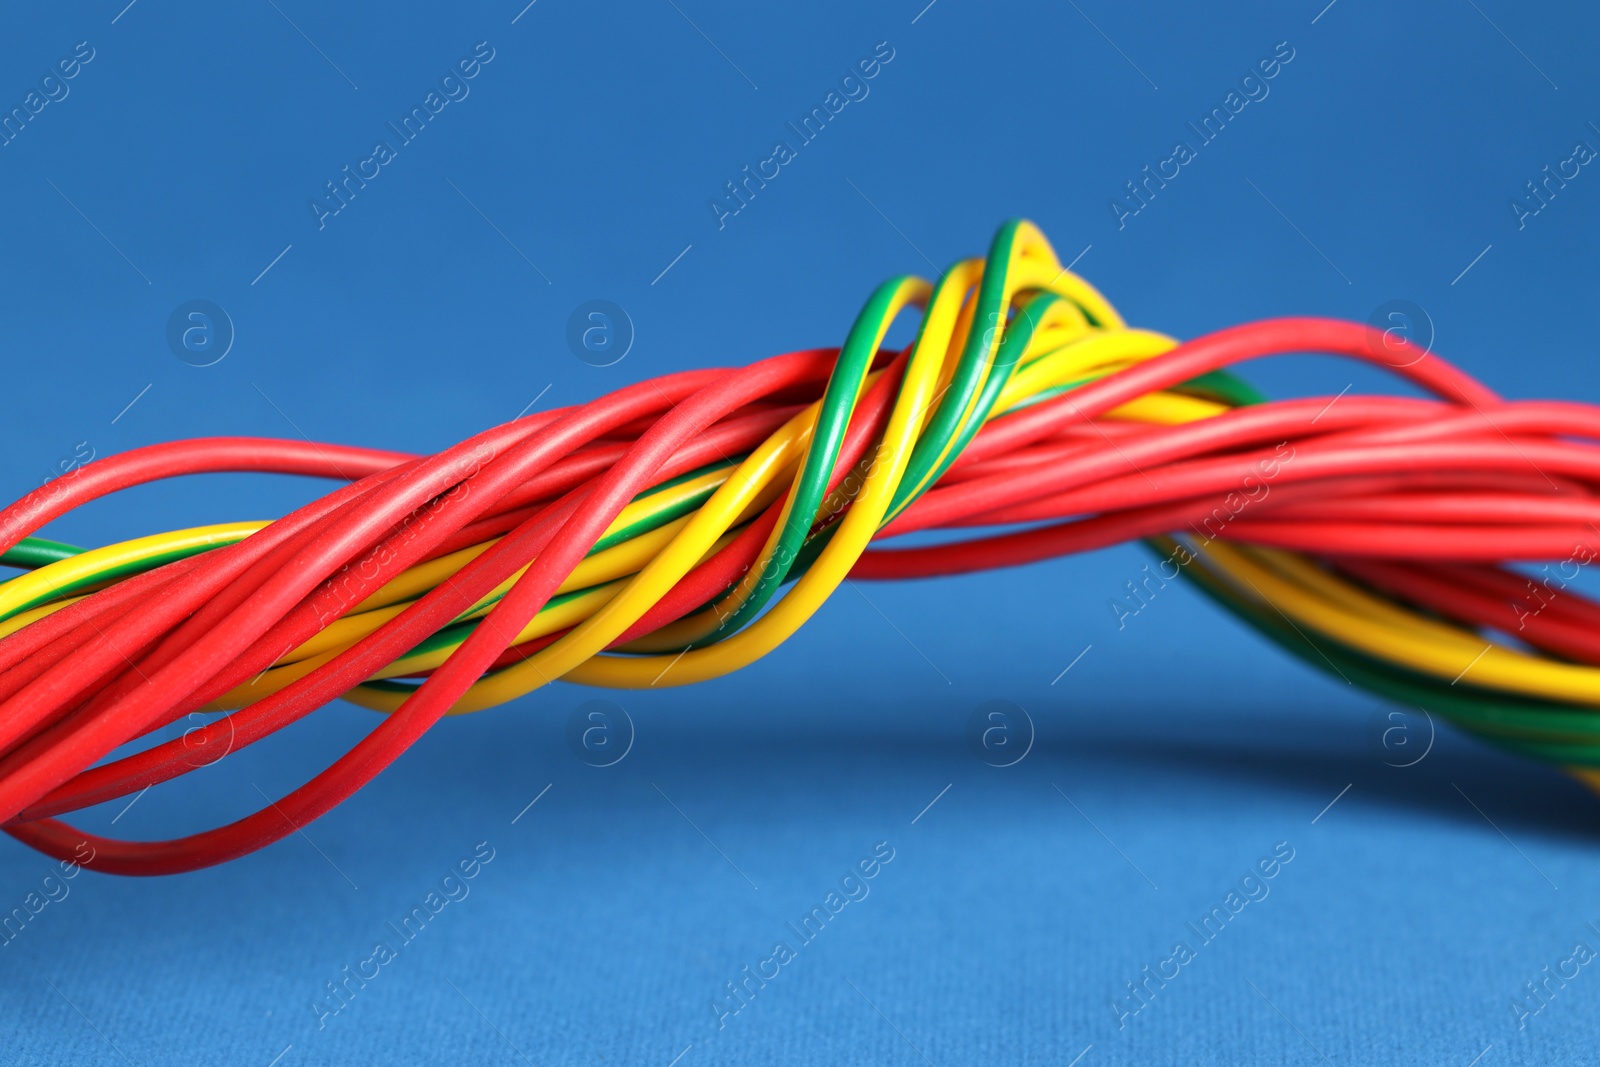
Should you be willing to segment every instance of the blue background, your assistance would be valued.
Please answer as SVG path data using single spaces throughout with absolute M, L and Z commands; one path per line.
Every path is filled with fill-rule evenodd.
M 267 434 L 431 451 L 540 402 L 568 404 L 647 376 L 836 342 L 879 280 L 979 253 L 1004 217 L 1031 216 L 1133 322 L 1185 337 L 1261 316 L 1314 312 L 1363 319 L 1391 299 L 1425 308 L 1444 354 L 1512 396 L 1600 397 L 1593 345 L 1600 182 L 1587 168 L 1519 231 L 1508 200 L 1581 139 L 1600 146 L 1595 16 L 1581 5 L 1294 3 L 994 5 L 952 0 L 766 6 L 693 0 L 321 6 L 270 0 L 229 5 L 113 0 L 2 16 L 0 105 L 9 110 L 81 39 L 96 56 L 0 155 L 0 288 L 7 396 L 0 489 L 19 496 L 84 441 L 99 454 L 196 434 Z M 566 721 L 594 693 L 563 686 L 439 727 L 360 795 L 299 835 L 221 869 L 151 881 L 81 875 L 0 954 L 0 1061 L 11 1063 L 539 1063 L 591 1064 L 924 1063 L 1583 1063 L 1600 1019 L 1600 975 L 1586 968 L 1522 1029 L 1509 1003 L 1600 923 L 1600 805 L 1565 776 L 1444 733 L 1414 767 L 1393 767 L 1380 703 L 1289 660 L 1176 584 L 1119 633 L 1106 603 L 1145 560 L 1126 548 L 973 578 L 844 589 L 792 643 L 739 675 L 695 688 L 620 695 L 637 735 L 625 760 L 595 769 L 568 750 Z M 342 705 L 180 782 L 80 816 L 90 829 L 156 839 L 231 819 L 296 786 L 373 724 L 369 713 Z M 62 520 L 49 533 L 85 545 L 206 522 L 275 517 L 318 489 L 286 478 L 220 475 L 130 492 Z M 720 231 L 707 203 L 883 40 L 895 57 L 826 131 Z M 455 102 L 320 231 L 307 203 L 485 39 L 496 55 Z M 1280 840 L 1296 854 L 1255 902 L 1121 1030 L 1109 1004 Z M 1284 40 L 1296 58 L 1158 197 L 1119 230 L 1108 202 Z M 881 840 L 896 854 L 855 902 L 720 1031 L 711 1003 Z M 496 856 L 411 946 L 320 1030 L 311 1003 L 482 840 Z M 1015 767 L 987 767 L 967 748 L 967 717 L 988 700 L 1012 700 L 1036 723 L 1036 744 Z M 585 365 L 564 341 L 572 309 L 596 297 L 625 307 L 638 339 L 615 367 Z M 197 369 L 167 349 L 168 315 L 193 298 L 220 304 L 237 331 L 226 359 Z M 1299 359 L 1248 370 L 1278 396 L 1386 386 L 1333 360 Z M 0 843 L 0 911 L 19 905 L 54 865 L 8 839 Z

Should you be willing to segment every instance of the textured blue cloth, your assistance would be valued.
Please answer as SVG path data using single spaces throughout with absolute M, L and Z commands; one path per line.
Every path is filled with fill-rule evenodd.
M 838 341 L 873 285 L 980 252 L 1003 217 L 1030 215 L 1133 322 L 1184 336 L 1271 314 L 1367 317 L 1392 300 L 1422 308 L 1444 353 L 1508 394 L 1595 398 L 1596 183 L 1585 164 L 1532 200 L 1526 186 L 1599 141 L 1592 12 L 1578 6 L 1266 4 L 1227 7 L 826 3 L 782 10 L 701 0 L 629 5 L 236 5 L 117 1 L 3 16 L 0 112 L 22 107 L 0 145 L 6 228 L 0 259 L 8 406 L 0 427 L 0 488 L 9 500 L 81 458 L 182 436 L 246 432 L 431 451 L 537 403 L 569 404 L 650 375 Z M 8 840 L 0 844 L 0 914 L 22 912 L 0 949 L 0 1063 L 908 1064 L 1590 1063 L 1600 1008 L 1600 849 L 1600 803 L 1561 774 L 1458 738 L 1287 659 L 1177 583 L 1119 628 L 1109 605 L 1146 559 L 1125 547 L 1024 569 L 914 585 L 844 587 L 792 643 L 740 675 L 691 689 L 605 694 L 563 686 L 440 726 L 354 800 L 276 846 L 220 869 L 152 882 L 75 874 Z M 340 705 L 177 783 L 79 815 L 85 828 L 139 838 L 169 837 L 243 815 L 303 782 L 374 724 L 370 712 Z M 306 482 L 240 475 L 143 488 L 59 522 L 50 535 L 89 545 L 202 522 L 274 517 L 309 497 Z M 1275 396 L 1379 388 L 1379 374 L 1324 359 L 1247 368 Z M 633 324 L 631 350 L 568 347 L 594 299 L 616 304 Z M 203 299 L 232 321 L 232 345 L 218 362 L 205 334 L 168 341 L 174 312 Z M 998 724 L 1012 748 L 971 745 Z

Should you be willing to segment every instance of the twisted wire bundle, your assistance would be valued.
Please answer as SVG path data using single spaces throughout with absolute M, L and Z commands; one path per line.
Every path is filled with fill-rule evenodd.
M 958 262 L 935 284 L 906 275 L 874 292 L 841 347 L 786 353 L 740 369 L 692 370 L 634 384 L 589 403 L 521 417 L 431 456 L 270 439 L 212 438 L 145 447 L 87 464 L 0 511 L 0 562 L 27 570 L 0 587 L 0 825 L 41 851 L 110 872 L 149 875 L 195 869 L 257 850 L 323 814 L 382 770 L 443 715 L 493 707 L 557 679 L 615 687 L 683 685 L 724 674 L 765 655 L 798 629 L 844 579 L 908 578 L 1008 566 L 1143 537 L 1158 553 L 1163 574 L 1184 576 L 1266 636 L 1320 668 L 1599 783 L 1600 747 L 1600 607 L 1556 580 L 1532 580 L 1508 562 L 1550 560 L 1578 569 L 1600 549 L 1600 408 L 1568 402 L 1507 402 L 1435 356 L 1365 326 L 1323 319 L 1275 319 L 1185 342 L 1128 326 L 1092 286 L 1063 268 L 1039 231 L 1022 220 L 1002 227 L 987 258 Z M 123 841 L 82 832 L 58 816 L 165 782 L 270 735 L 337 697 L 386 713 L 364 739 L 301 787 L 241 819 L 173 841 Z M 280 519 L 177 530 L 88 551 L 28 536 L 77 505 L 139 483 L 213 471 L 266 471 L 345 480 L 347 484 Z M 1432 398 L 1345 395 L 1267 402 L 1224 368 L 1248 358 L 1291 352 L 1332 353 L 1389 367 Z M 959 540 L 904 549 L 872 547 L 897 535 L 933 529 L 988 529 Z M 910 308 L 922 314 L 916 340 L 901 352 L 882 345 L 892 322 Z M 206 724 L 164 741 L 159 734 L 197 712 Z M 144 737 L 148 747 L 102 763 L 114 750 Z

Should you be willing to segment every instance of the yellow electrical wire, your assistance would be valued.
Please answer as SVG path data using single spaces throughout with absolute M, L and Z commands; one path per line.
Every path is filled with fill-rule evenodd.
M 822 402 L 801 410 L 740 461 L 651 492 L 627 506 L 607 530 L 608 537 L 642 524 L 654 527 L 590 555 L 559 585 L 559 598 L 522 629 L 513 644 L 570 629 L 552 644 L 472 685 L 453 710 L 468 711 L 503 703 L 556 679 L 624 688 L 688 684 L 729 673 L 764 655 L 801 627 L 838 585 L 883 523 L 917 442 L 942 394 L 950 387 L 973 330 L 982 328 L 986 365 L 960 416 L 972 418 L 995 352 L 1018 315 L 1029 314 L 1030 341 L 986 416 L 992 421 L 1050 389 L 1119 371 L 1172 350 L 1178 342 L 1157 332 L 1130 328 L 1090 283 L 1063 269 L 1042 233 L 1024 223 L 1003 266 L 1003 299 L 1013 322 L 977 322 L 986 261 L 972 258 L 953 267 L 937 287 L 919 279 L 902 279 L 872 342 L 879 345 L 897 314 L 921 305 L 923 319 L 882 438 L 855 478 L 825 497 L 823 515 L 844 512 L 833 537 L 791 589 L 743 629 L 705 647 L 683 648 L 712 636 L 754 589 L 743 582 L 716 605 L 634 641 L 622 655 L 604 651 L 676 583 L 801 475 Z M 1367 592 L 1294 554 L 1215 541 L 1194 547 L 1246 597 L 1282 615 L 1311 638 L 1325 637 L 1381 661 L 1449 680 L 1470 672 L 1474 684 L 1533 697 L 1590 703 L 1600 700 L 1600 670 L 1529 655 Z M 0 637 L 15 632 L 78 600 L 104 573 L 238 541 L 267 524 L 254 522 L 201 527 L 138 538 L 52 563 L 0 586 Z M 278 661 L 262 677 L 216 701 L 213 708 L 238 707 L 278 690 L 353 646 L 488 550 L 492 539 L 408 569 Z M 1229 405 L 1165 390 L 1129 401 L 1102 417 L 1167 426 L 1216 416 Z M 403 657 L 372 677 L 382 680 L 437 668 L 459 644 L 447 644 Z M 347 695 L 353 702 L 387 712 L 401 705 L 406 694 L 362 685 Z M 518 571 L 453 621 L 483 619 L 524 571 Z M 793 502 L 792 495 L 750 573 L 768 566 Z M 914 499 L 952 454 L 952 437 L 904 499 Z M 1057 296 L 1040 313 L 1018 310 L 1038 293 Z M 657 518 L 709 494 L 692 512 L 662 524 Z M 857 400 L 876 377 L 874 371 L 853 384 Z

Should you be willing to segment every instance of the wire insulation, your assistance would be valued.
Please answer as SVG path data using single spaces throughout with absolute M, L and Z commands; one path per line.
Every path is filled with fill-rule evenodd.
M 1142 538 L 1162 582 L 1182 577 L 1292 655 L 1389 698 L 1425 709 L 1482 738 L 1600 783 L 1600 607 L 1571 586 L 1600 550 L 1600 407 L 1568 402 L 1506 401 L 1433 354 L 1366 326 L 1310 317 L 1253 322 L 1183 343 L 1127 324 L 1091 285 L 1066 269 L 1032 223 L 1002 226 L 985 258 L 958 262 L 935 283 L 905 275 L 878 287 L 839 348 L 792 352 L 737 369 L 695 370 L 632 384 L 589 403 L 520 417 L 429 457 L 322 443 L 220 437 L 162 444 L 90 462 L 0 511 L 0 562 L 24 572 L 0 584 L 0 823 L 12 836 L 62 859 L 93 845 L 93 869 L 144 876 L 198 869 L 257 850 L 316 819 L 379 773 L 440 718 L 504 704 L 557 680 L 626 688 L 692 684 L 746 667 L 791 637 L 845 580 L 905 579 L 1012 566 Z M 59 817 L 169 781 L 273 734 L 338 697 L 384 713 L 364 739 L 298 788 L 246 817 L 168 841 L 119 841 L 77 830 Z M 218 471 L 287 473 L 347 483 L 282 518 L 156 533 L 88 551 L 34 536 L 51 521 L 88 502 L 152 481 Z M 1391 371 L 1422 397 L 1347 395 L 1268 401 L 1230 370 L 1248 359 L 1295 352 L 1341 356 Z M 915 315 L 917 336 L 902 352 L 884 348 L 891 325 Z M 961 535 L 907 548 L 884 547 L 896 537 L 939 529 Z M 172 725 L 199 713 L 204 724 L 172 737 Z

